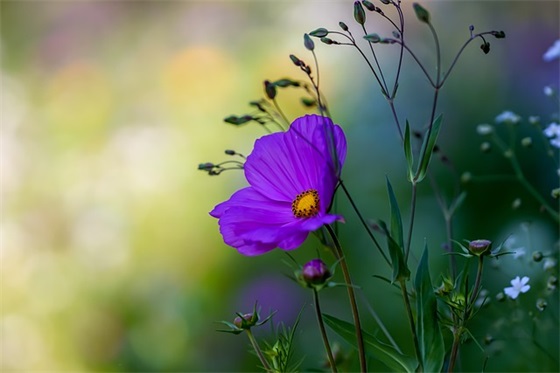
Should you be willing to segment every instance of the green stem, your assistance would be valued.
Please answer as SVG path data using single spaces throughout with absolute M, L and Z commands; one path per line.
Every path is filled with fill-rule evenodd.
M 345 185 L 340 178 L 339 183 L 347 197 L 357 215 L 369 236 L 372 241 L 388 265 L 391 266 L 391 263 L 378 242 L 375 238 L 357 206 L 351 196 Z
M 343 254 L 341 246 L 335 233 L 329 225 L 325 226 L 331 237 L 334 245 L 334 253 L 337 260 L 339 261 L 347 287 L 355 329 L 358 348 L 361 372 L 367 372 L 367 366 L 362 331 L 353 285 L 350 276 L 346 260 Z
M 482 255 L 478 257 L 478 265 L 476 278 L 474 287 L 468 301 L 468 304 L 466 305 L 467 309 L 472 309 L 472 305 L 473 305 L 477 295 L 478 295 L 479 289 L 481 282 L 483 270 L 483 257 Z M 470 312 L 466 314 L 468 319 L 468 317 Z
M 460 341 L 460 337 L 461 331 L 459 330 L 454 330 L 453 335 L 454 333 L 454 336 L 452 348 L 450 356 L 450 359 L 447 372 L 449 373 L 453 372 L 458 353 Z
M 314 300 L 317 319 L 321 333 L 321 334 L 332 372 L 335 373 L 337 372 L 337 370 L 335 362 L 329 342 L 324 323 L 320 306 L 319 298 L 317 290 L 313 288 L 313 294 Z
M 414 320 L 411 306 L 406 286 L 405 280 L 400 280 L 400 287 L 401 289 L 406 311 L 409 324 L 413 338 L 414 347 L 415 349 L 415 353 L 421 369 L 422 371 L 422 358 L 419 343 Z
M 271 370 L 270 366 L 267 361 L 258 345 L 258 344 L 252 333 L 250 329 L 246 329 L 246 333 L 258 357 L 262 364 L 264 369 L 268 372 L 272 371 Z

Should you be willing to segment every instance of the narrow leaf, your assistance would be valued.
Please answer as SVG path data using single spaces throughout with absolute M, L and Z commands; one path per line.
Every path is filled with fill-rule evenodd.
M 392 265 L 393 270 L 392 277 L 392 282 L 403 280 L 407 280 L 410 276 L 410 272 L 405 262 L 404 258 L 403 249 L 395 240 L 391 235 L 384 221 L 379 221 L 379 225 L 382 229 L 387 237 L 388 249 L 390 254 Z
M 415 360 L 399 353 L 390 346 L 382 343 L 369 333 L 362 332 L 365 350 L 367 355 L 378 360 L 387 366 L 390 370 L 401 372 L 414 372 L 417 365 Z M 355 329 L 354 325 L 350 323 L 329 315 L 323 314 L 324 321 L 331 329 L 355 348 L 357 348 Z
M 386 178 L 387 187 L 389 196 L 391 211 L 391 225 L 390 227 L 391 235 L 395 240 L 396 242 L 401 248 L 404 247 L 403 242 L 403 228 L 400 210 L 391 184 L 388 178 Z
M 432 129 L 429 136 L 424 139 L 422 146 L 421 153 L 421 157 L 414 181 L 418 182 L 422 181 L 426 175 L 427 171 L 437 139 L 441 126 L 442 119 L 442 115 L 439 115 L 434 121 L 432 125 Z
M 443 338 L 437 313 L 437 300 L 435 296 L 429 271 L 428 260 L 428 250 L 426 245 L 417 270 L 415 281 L 417 316 L 416 328 L 420 348 L 423 371 L 428 372 L 440 372 L 443 366 L 445 354 L 445 348 Z
M 405 132 L 404 137 L 404 150 L 408 168 L 408 177 L 409 181 L 412 181 L 414 175 L 413 172 L 413 168 L 414 158 L 413 156 L 410 135 L 410 126 L 408 120 L 406 120 Z

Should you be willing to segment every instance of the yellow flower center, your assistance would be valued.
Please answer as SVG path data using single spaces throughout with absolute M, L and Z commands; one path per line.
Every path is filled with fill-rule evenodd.
M 310 189 L 297 195 L 295 199 L 292 203 L 292 211 L 295 217 L 300 218 L 307 218 L 315 216 L 319 213 L 319 209 L 320 203 L 319 196 L 317 190 L 313 189 Z

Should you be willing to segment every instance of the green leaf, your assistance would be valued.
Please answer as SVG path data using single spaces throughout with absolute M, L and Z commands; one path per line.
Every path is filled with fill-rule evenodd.
M 418 169 L 414 178 L 414 181 L 419 182 L 423 180 L 426 175 L 427 171 L 437 139 L 441 126 L 442 119 L 442 115 L 439 115 L 434 121 L 432 125 L 432 129 L 428 137 L 425 137 L 422 145 L 421 152 L 421 160 L 420 158 Z
M 417 317 L 416 327 L 420 350 L 423 370 L 426 372 L 440 372 L 443 366 L 445 355 L 445 348 L 443 338 L 437 313 L 437 300 L 433 288 L 428 265 L 428 250 L 426 245 L 417 270 L 415 281 Z
M 408 177 L 409 181 L 412 181 L 414 175 L 413 170 L 414 157 L 412 151 L 411 141 L 410 136 L 410 126 L 408 120 L 406 120 L 405 132 L 404 137 L 404 150 L 408 168 Z
M 402 248 L 403 246 L 403 229 L 401 215 L 399 207 L 391 184 L 388 178 L 386 176 L 386 180 L 389 197 L 391 210 L 391 225 L 390 227 L 391 235 L 395 240 L 398 245 Z
M 378 360 L 387 366 L 390 370 L 401 372 L 414 372 L 416 368 L 417 364 L 415 360 L 398 352 L 392 347 L 384 344 L 368 333 L 362 332 L 364 342 L 364 346 L 367 355 Z M 354 347 L 357 348 L 355 329 L 354 325 L 350 323 L 329 315 L 323 314 L 324 321 L 331 329 Z
M 387 236 L 387 241 L 393 269 L 392 278 L 393 284 L 395 281 L 406 280 L 410 277 L 410 272 L 405 262 L 404 257 L 403 250 L 402 246 L 398 244 L 392 236 L 388 229 L 384 221 L 377 222 Z

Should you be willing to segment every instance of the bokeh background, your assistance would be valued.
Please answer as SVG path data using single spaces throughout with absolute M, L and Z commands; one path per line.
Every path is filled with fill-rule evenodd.
M 254 123 L 240 128 L 222 122 L 225 116 L 250 112 L 248 102 L 263 97 L 263 79 L 306 78 L 287 58 L 292 53 L 312 64 L 311 55 L 303 48 L 302 35 L 320 26 L 335 30 L 343 20 L 359 35 L 352 17 L 352 1 L 300 1 L 1 1 L 1 117 L 0 147 L 2 215 L 1 224 L 1 367 L 2 371 L 254 371 L 257 364 L 245 337 L 219 333 L 219 320 L 232 320 L 236 312 L 249 312 L 257 299 L 264 314 L 277 309 L 274 323 L 292 324 L 303 305 L 302 324 L 296 336 L 296 358 L 306 357 L 301 369 L 320 368 L 321 342 L 313 320 L 310 294 L 285 277 L 292 272 L 282 251 L 247 259 L 223 243 L 209 210 L 245 184 L 242 172 L 228 172 L 212 178 L 197 170 L 197 163 L 225 161 L 224 148 L 249 154 L 255 139 L 266 133 Z M 553 207 L 550 190 L 558 185 L 557 164 L 543 149 L 536 130 L 527 124 L 528 115 L 539 115 L 546 124 L 558 110 L 558 101 L 543 94 L 544 86 L 559 87 L 559 61 L 544 62 L 542 56 L 559 36 L 559 3 L 555 1 L 424 1 L 440 34 L 446 67 L 467 37 L 469 24 L 477 30 L 505 30 L 507 39 L 490 38 L 491 54 L 483 55 L 476 40 L 465 52 L 441 94 L 439 110 L 445 116 L 439 146 L 457 171 L 434 161 L 434 174 L 443 195 L 450 199 L 458 175 L 467 172 L 476 175 L 513 173 L 498 150 L 482 155 L 476 124 L 491 123 L 502 110 L 513 110 L 525 119 L 518 131 L 535 138 L 535 147 L 516 149 L 528 178 Z M 558 228 L 516 182 L 467 183 L 467 198 L 455 221 L 455 240 L 485 238 L 499 242 L 511 235 L 528 254 L 519 258 L 503 257 L 486 271 L 485 283 L 491 302 L 470 330 L 481 344 L 488 334 L 495 340 L 482 353 L 472 341 L 465 346 L 460 368 L 479 371 L 486 355 L 488 371 L 553 371 L 558 369 L 558 290 L 546 289 L 550 275 L 558 275 L 557 264 L 546 268 L 530 259 L 537 249 L 557 260 Z M 322 86 L 334 118 L 346 131 L 350 149 L 343 177 L 366 217 L 389 219 L 384 177 L 390 177 L 406 217 L 410 197 L 399 140 L 388 107 L 366 66 L 354 49 L 317 44 Z M 341 238 L 361 292 L 408 353 L 412 352 L 399 293 L 373 276 L 389 274 L 343 197 L 338 204 L 348 223 L 341 227 Z M 448 258 L 440 255 L 445 232 L 441 213 L 428 182 L 420 187 L 412 266 L 426 240 L 431 252 L 434 282 L 445 272 Z M 419 69 L 407 57 L 396 106 L 401 120 L 408 118 L 415 129 L 422 129 L 429 112 L 431 92 Z M 430 69 L 434 63 L 433 41 L 425 26 L 416 21 L 410 4 L 402 3 L 408 18 L 408 41 Z M 530 275 L 532 289 L 517 300 L 498 303 L 493 299 L 516 275 Z M 349 319 L 344 288 L 325 291 L 325 311 Z M 291 118 L 310 112 L 298 103 L 303 92 L 288 88 L 280 93 L 279 102 Z M 315 256 L 319 243 L 313 237 L 293 255 L 300 264 Z M 395 67 L 395 48 L 383 45 L 377 49 L 384 69 Z M 368 30 L 384 35 L 391 31 L 384 22 L 368 13 Z M 362 306 L 366 327 L 376 328 L 364 302 Z M 547 300 L 549 307 L 541 313 L 533 306 L 539 297 Z M 266 339 L 271 327 L 265 326 L 257 334 Z M 511 203 L 519 198 L 522 204 L 514 210 Z

